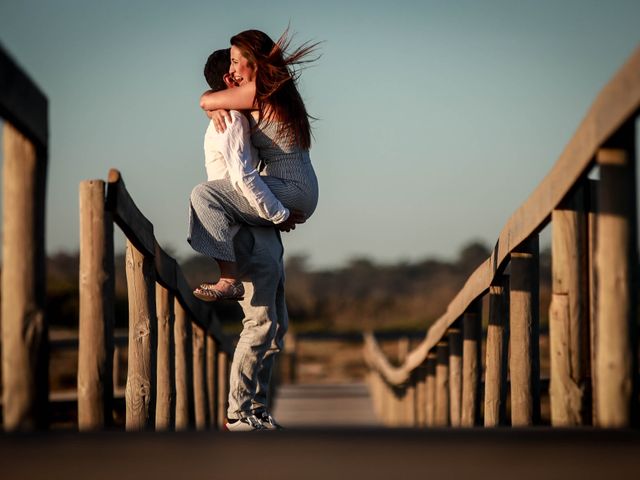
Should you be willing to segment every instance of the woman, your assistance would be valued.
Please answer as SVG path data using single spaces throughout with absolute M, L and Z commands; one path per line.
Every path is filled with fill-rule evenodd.
M 279 227 L 284 230 L 295 228 L 295 224 L 304 222 L 315 210 L 318 198 L 318 184 L 309 156 L 311 141 L 310 118 L 296 86 L 297 74 L 291 70 L 294 65 L 305 63 L 316 45 L 304 44 L 290 55 L 284 55 L 288 47 L 287 32 L 275 43 L 266 33 L 249 29 L 231 38 L 231 64 L 229 72 L 239 87 L 203 94 L 200 103 L 202 109 L 210 113 L 218 130 L 226 128 L 225 119 L 229 114 L 225 110 L 251 110 L 250 121 L 252 128 L 251 138 L 263 165 L 262 178 L 269 188 L 291 213 Z M 238 280 L 232 241 L 232 227 L 239 223 L 260 226 L 274 226 L 258 215 L 245 199 L 226 181 L 216 181 L 199 185 L 192 193 L 192 206 L 189 241 L 194 249 L 217 260 L 221 273 L 221 279 L 215 284 L 203 284 L 193 292 L 197 297 L 207 301 L 242 298 L 244 293 L 242 283 Z

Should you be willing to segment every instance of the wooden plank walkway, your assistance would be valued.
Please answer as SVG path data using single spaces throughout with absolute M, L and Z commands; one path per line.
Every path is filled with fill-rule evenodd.
M 201 479 L 300 480 L 358 479 L 379 480 L 415 478 L 493 480 L 588 479 L 619 479 L 636 478 L 640 469 L 640 433 L 636 431 L 613 431 L 586 429 L 476 429 L 418 430 L 365 428 L 361 429 L 293 429 L 277 432 L 239 434 L 223 432 L 168 434 L 146 433 L 103 433 L 99 434 L 45 433 L 26 435 L 0 434 L 0 478 L 42 480 L 89 478 L 93 480 L 118 480 L 148 478 L 154 480 Z
M 375 415 L 367 384 L 361 383 L 352 383 L 350 384 L 304 384 L 284 385 L 280 386 L 274 400 L 273 416 L 285 427 L 290 428 L 319 427 L 368 427 L 381 426 Z

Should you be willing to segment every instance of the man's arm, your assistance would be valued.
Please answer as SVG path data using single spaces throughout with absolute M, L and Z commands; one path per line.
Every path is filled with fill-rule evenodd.
M 282 204 L 265 183 L 254 166 L 255 164 L 251 155 L 249 131 L 249 124 L 245 117 L 237 111 L 231 111 L 232 122 L 227 125 L 227 130 L 223 134 L 221 152 L 225 160 L 232 184 L 236 190 L 244 196 L 261 217 L 276 224 L 280 224 L 289 218 L 290 212 Z

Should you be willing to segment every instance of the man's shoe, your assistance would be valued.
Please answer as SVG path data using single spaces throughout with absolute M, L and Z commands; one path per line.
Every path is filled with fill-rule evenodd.
M 249 415 L 251 416 L 241 418 L 236 421 L 226 423 L 226 430 L 233 432 L 246 432 L 253 431 L 264 430 L 265 428 L 260 420 L 254 415 Z
M 282 426 L 276 422 L 272 415 L 265 411 L 255 415 L 259 420 L 263 426 L 264 429 L 269 430 L 283 430 Z

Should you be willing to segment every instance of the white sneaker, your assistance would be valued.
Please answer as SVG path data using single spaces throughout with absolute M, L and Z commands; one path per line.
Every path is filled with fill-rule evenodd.
M 249 415 L 251 416 L 241 418 L 236 421 L 232 423 L 226 423 L 226 430 L 233 432 L 246 432 L 253 431 L 264 430 L 265 428 L 260 420 L 254 415 Z

